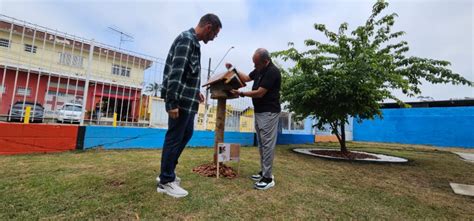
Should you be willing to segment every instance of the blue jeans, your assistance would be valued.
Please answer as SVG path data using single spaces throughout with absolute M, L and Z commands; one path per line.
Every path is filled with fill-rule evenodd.
M 168 118 L 168 129 L 166 133 L 163 148 L 161 162 L 161 166 L 160 183 L 163 184 L 174 181 L 176 176 L 175 171 L 176 165 L 178 164 L 178 160 L 187 143 L 188 143 L 192 136 L 194 128 L 194 121 L 195 113 L 188 113 L 179 109 L 179 117 L 176 119 Z

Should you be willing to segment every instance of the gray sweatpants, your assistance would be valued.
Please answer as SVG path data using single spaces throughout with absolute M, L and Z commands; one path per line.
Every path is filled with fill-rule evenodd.
M 272 177 L 272 168 L 276 143 L 277 139 L 278 129 L 278 125 L 280 113 L 263 112 L 265 113 L 255 113 L 255 127 L 257 138 L 257 143 L 260 153 L 261 169 L 263 177 L 270 178 Z

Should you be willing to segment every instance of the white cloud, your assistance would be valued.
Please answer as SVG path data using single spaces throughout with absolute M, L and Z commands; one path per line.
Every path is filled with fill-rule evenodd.
M 79 35 L 89 39 L 94 38 L 101 42 L 117 46 L 119 37 L 106 28 L 114 25 L 135 36 L 134 43 L 125 43 L 124 48 L 162 58 L 165 57 L 174 38 L 182 31 L 195 26 L 202 15 L 209 12 L 217 14 L 222 20 L 223 28 L 214 41 L 202 46 L 202 66 L 207 69 L 208 57 L 212 58 L 212 70 L 230 46 L 234 46 L 224 61 L 230 61 L 243 70 L 248 71 L 252 70 L 251 56 L 256 48 L 265 47 L 271 51 L 286 49 L 289 41 L 295 42 L 297 47 L 302 48 L 303 40 L 310 38 L 324 40 L 323 35 L 312 28 L 315 22 L 324 24 L 335 31 L 341 22 L 348 22 L 351 29 L 363 23 L 372 10 L 373 1 L 358 0 L 350 1 L 271 1 L 272 7 L 252 8 L 257 4 L 264 4 L 269 2 L 237 1 L 120 1 L 62 1 L 58 0 L 42 1 L 24 1 L 0 0 L 0 13 L 44 26 Z M 451 61 L 451 69 L 474 82 L 473 47 L 473 2 L 468 0 L 446 1 L 423 0 L 415 1 L 391 1 L 389 7 L 384 13 L 397 12 L 399 16 L 396 21 L 396 29 L 408 32 L 403 38 L 409 42 L 411 55 Z M 474 97 L 474 90 L 468 87 L 444 85 L 424 85 L 422 89 L 424 96 L 431 96 L 437 99 L 447 99 L 455 97 Z M 218 73 L 223 70 L 223 63 L 217 69 Z M 404 100 L 413 100 L 413 98 L 404 98 Z M 283 9 L 295 5 L 289 9 Z

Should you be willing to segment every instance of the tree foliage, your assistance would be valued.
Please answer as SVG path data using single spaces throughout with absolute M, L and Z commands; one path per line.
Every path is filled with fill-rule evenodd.
M 382 0 L 378 0 L 373 7 L 372 13 L 365 23 L 348 34 L 348 23 L 341 24 L 337 32 L 329 31 L 324 24 L 315 24 L 314 28 L 325 35 L 329 41 L 325 43 L 310 39 L 304 41 L 308 49 L 301 52 L 294 48 L 294 44 L 290 42 L 287 50 L 275 52 L 272 55 L 286 61 L 293 61 L 296 65 L 283 71 L 282 100 L 288 103 L 288 109 L 301 118 L 314 115 L 317 120 L 316 128 L 323 129 L 325 125 L 330 125 L 333 133 L 338 137 L 341 147 L 341 151 L 347 151 L 345 144 L 344 124 L 348 121 L 349 116 L 359 120 L 372 119 L 376 116 L 381 116 L 380 103 L 386 99 L 392 99 L 403 105 L 402 101 L 393 95 L 392 91 L 401 90 L 407 97 L 421 94 L 420 88 L 422 78 L 434 84 L 445 83 L 472 85 L 472 83 L 448 68 L 450 62 L 404 55 L 409 51 L 408 42 L 399 40 L 394 43 L 393 42 L 406 33 L 402 31 L 391 31 L 397 14 L 380 15 L 382 11 L 387 7 L 388 3 Z

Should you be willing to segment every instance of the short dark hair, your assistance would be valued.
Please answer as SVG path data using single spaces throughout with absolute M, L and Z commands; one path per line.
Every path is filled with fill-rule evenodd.
M 211 25 L 214 31 L 215 30 L 218 28 L 222 28 L 222 25 L 220 19 L 215 14 L 209 13 L 205 15 L 201 17 L 201 18 L 198 25 L 201 27 L 202 27 L 208 24 L 212 24 Z

